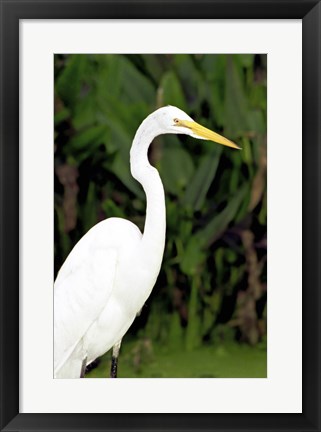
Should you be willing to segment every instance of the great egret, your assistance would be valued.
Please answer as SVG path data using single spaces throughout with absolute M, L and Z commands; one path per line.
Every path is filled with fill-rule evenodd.
M 148 148 L 155 137 L 162 134 L 186 134 L 198 139 L 210 140 L 220 144 L 234 148 L 239 148 L 236 144 L 216 133 L 198 124 L 182 110 L 172 106 L 166 106 L 155 111 L 144 120 L 136 132 L 130 152 L 130 166 L 132 175 L 142 186 L 146 194 L 147 204 L 144 234 L 130 221 L 119 218 L 109 218 L 99 223 L 89 230 L 74 247 L 59 271 L 54 288 L 54 377 L 59 378 L 78 378 L 84 375 L 86 366 L 113 347 L 112 357 L 111 377 L 117 377 L 117 360 L 122 339 L 149 296 L 159 273 L 164 252 L 166 220 L 164 190 L 158 171 L 148 163 Z

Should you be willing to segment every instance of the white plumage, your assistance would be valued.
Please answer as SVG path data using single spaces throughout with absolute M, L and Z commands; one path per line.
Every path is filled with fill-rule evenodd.
M 101 222 L 88 231 L 72 250 L 61 268 L 56 279 L 54 289 L 54 377 L 59 378 L 80 378 L 83 362 L 88 364 L 120 342 L 150 294 L 160 270 L 164 249 L 166 220 L 164 190 L 158 171 L 149 164 L 147 155 L 149 145 L 157 135 L 168 133 L 181 133 L 202 139 L 208 139 L 231 147 L 238 148 L 234 143 L 197 124 L 185 113 L 177 108 L 169 106 L 157 110 L 146 118 L 137 131 L 130 151 L 130 162 L 132 175 L 143 187 L 146 194 L 147 204 L 144 234 L 132 223 L 122 218 L 111 218 Z

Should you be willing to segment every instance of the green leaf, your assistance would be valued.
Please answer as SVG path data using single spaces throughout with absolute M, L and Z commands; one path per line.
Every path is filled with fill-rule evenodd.
M 226 82 L 226 65 L 227 57 L 224 55 L 204 55 L 204 56 L 201 62 L 203 70 L 205 74 L 207 85 L 206 93 L 207 95 L 206 99 L 210 105 L 211 111 L 211 117 L 214 119 L 217 126 L 224 127 L 226 120 L 224 113 L 224 102 Z
M 54 125 L 56 126 L 60 124 L 63 121 L 69 118 L 70 114 L 70 110 L 66 108 L 64 108 L 59 111 L 60 112 L 55 113 L 54 118 Z
M 86 201 L 82 208 L 82 215 L 83 229 L 85 233 L 97 223 L 97 218 L 96 195 L 96 187 L 94 183 L 90 182 L 88 189 Z
M 150 308 L 151 310 L 148 317 L 148 320 L 147 324 L 145 328 L 145 335 L 153 340 L 158 340 L 160 336 L 162 324 L 163 324 L 162 318 L 165 314 L 162 314 L 162 310 L 160 304 L 156 302 L 151 302 L 151 306 Z
M 263 115 L 262 111 L 256 110 L 250 110 L 252 111 L 248 111 L 248 120 L 249 130 L 258 133 L 265 133 L 266 129 L 265 119 Z
M 200 242 L 203 246 L 212 244 L 225 230 L 233 219 L 238 211 L 239 207 L 243 200 L 248 189 L 247 184 L 245 184 L 240 190 L 236 192 L 234 196 L 229 200 L 225 208 L 209 222 L 205 228 L 198 232 L 197 236 L 198 235 L 200 239 Z
M 180 267 L 183 273 L 189 276 L 194 276 L 198 273 L 206 258 L 206 254 L 204 250 L 203 245 L 199 236 L 195 235 L 190 238 L 186 247 L 183 252 L 180 263 Z
M 196 211 L 201 209 L 203 205 L 208 191 L 215 177 L 215 176 L 220 158 L 222 147 L 216 146 L 211 152 L 203 156 L 201 160 L 200 164 L 196 172 L 188 185 L 184 195 L 183 202 L 184 204 L 189 206 Z
M 214 290 L 213 294 L 211 296 L 207 296 L 203 298 L 203 301 L 208 305 L 204 309 L 202 327 L 202 334 L 203 336 L 209 332 L 213 326 L 216 320 L 222 301 L 222 295 L 220 291 L 218 290 Z
M 97 96 L 100 101 L 107 101 L 104 103 L 108 104 L 108 101 L 113 100 L 119 98 L 122 90 L 123 85 L 122 81 L 123 77 L 122 72 L 124 65 L 126 61 L 122 56 L 116 55 L 109 55 L 107 56 L 102 56 L 102 62 L 99 58 L 98 67 L 98 75 L 95 81 L 97 88 Z
M 175 68 L 182 89 L 184 89 L 184 93 L 185 97 L 188 101 L 188 108 L 199 115 L 201 114 L 200 105 L 206 96 L 206 82 L 204 78 L 198 69 L 192 55 L 188 54 L 179 54 L 174 56 L 174 60 Z
M 249 67 L 253 66 L 254 58 L 254 54 L 241 54 L 233 56 L 238 58 L 241 65 L 246 68 L 251 68 Z
M 193 176 L 195 170 L 193 161 L 189 153 L 180 146 L 178 139 L 174 136 L 168 136 L 165 143 L 159 169 L 160 174 L 165 187 L 165 190 L 177 196 L 181 195 Z
M 202 70 L 205 74 L 207 78 L 210 82 L 224 82 L 225 78 L 226 67 L 227 55 L 215 54 L 213 55 L 204 55 L 201 60 L 201 64 Z
M 112 172 L 116 175 L 125 186 L 138 197 L 145 200 L 145 195 L 142 188 L 136 180 L 132 176 L 130 172 L 129 163 L 129 154 L 128 156 L 128 160 L 124 160 L 124 159 L 121 153 L 118 153 L 115 158 L 110 168 Z
M 239 183 L 240 171 L 236 169 L 233 169 L 230 174 L 229 181 L 229 191 L 232 195 L 233 194 L 237 191 Z
M 82 130 L 85 128 L 90 127 L 97 123 L 98 119 L 97 100 L 95 96 L 90 91 L 86 97 L 77 101 L 77 102 L 73 108 L 73 124 L 74 128 L 78 131 Z
M 262 206 L 259 214 L 258 219 L 261 225 L 266 225 L 267 211 L 267 196 L 265 192 L 262 202 Z
M 244 161 L 246 163 L 250 166 L 253 164 L 253 158 L 250 140 L 246 137 L 243 137 L 242 142 L 242 150 L 241 154 Z
M 197 348 L 201 345 L 202 340 L 201 323 L 199 312 L 200 301 L 199 300 L 200 276 L 198 275 L 192 279 L 192 285 L 190 297 L 188 307 L 188 323 L 186 331 L 186 350 L 191 351 Z
M 216 125 L 222 129 L 228 121 L 225 116 L 223 106 L 224 108 L 224 95 L 222 95 L 222 89 L 225 88 L 225 84 L 226 83 L 222 84 L 218 82 L 214 82 L 208 89 L 210 106 L 211 106 L 211 113 Z
M 183 335 L 183 328 L 181 327 L 180 318 L 178 312 L 174 312 L 171 316 L 170 321 L 170 326 L 168 336 L 168 345 L 169 347 L 177 350 L 178 349 L 182 347 Z
M 106 125 L 96 125 L 98 126 L 93 126 L 80 132 L 71 139 L 68 145 L 69 149 L 67 150 L 75 150 L 79 151 L 85 148 L 91 147 L 91 151 L 98 146 L 103 143 L 106 133 L 108 129 L 107 129 Z
M 56 83 L 56 90 L 60 97 L 66 104 L 73 105 L 79 96 L 83 79 L 85 75 L 86 63 L 87 60 L 86 55 L 70 55 L 67 60 L 67 63 L 61 74 L 58 77 Z
M 64 213 L 62 207 L 58 205 L 55 205 L 56 214 L 55 215 L 59 231 L 59 245 L 61 249 L 61 253 L 63 261 L 67 256 L 72 248 L 71 241 L 70 237 L 66 234 L 65 229 L 65 222 Z
M 106 217 L 106 218 L 115 217 L 121 217 L 119 218 L 125 217 L 123 210 L 118 206 L 110 199 L 106 199 L 102 204 L 102 207 L 105 213 Z
M 160 55 L 146 54 L 142 54 L 141 56 L 144 62 L 146 68 L 146 72 L 151 76 L 156 83 L 160 81 L 161 77 L 164 72 L 164 60 L 163 62 L 164 56 Z
M 226 86 L 224 111 L 225 115 L 225 130 L 226 134 L 233 137 L 241 135 L 246 131 L 248 131 L 248 116 L 247 118 L 248 106 L 244 89 L 243 78 L 243 72 L 242 68 L 238 67 L 237 63 L 233 57 L 228 57 L 227 68 Z
M 243 219 L 244 217 L 248 212 L 249 205 L 251 197 L 251 185 L 249 181 L 244 187 L 245 187 L 245 191 L 244 196 L 238 209 L 234 219 L 235 219 L 236 224 L 237 223 Z
M 120 70 L 121 78 L 121 95 L 124 101 L 122 102 L 139 103 L 139 101 L 143 101 L 149 105 L 153 105 L 156 100 L 156 90 L 153 86 L 150 80 L 146 78 L 146 76 L 135 68 L 133 64 L 125 57 L 121 57 L 121 66 Z
M 185 111 L 188 111 L 188 108 L 186 104 L 185 98 L 180 82 L 174 72 L 171 71 L 164 74 L 160 84 L 160 88 L 163 93 L 163 105 L 173 105 Z
M 110 134 L 110 139 L 105 143 L 106 149 L 108 153 L 113 152 L 121 152 L 126 159 L 129 165 L 129 153 L 132 141 L 132 139 L 129 133 L 124 124 L 120 121 L 115 119 L 110 116 L 106 120 Z

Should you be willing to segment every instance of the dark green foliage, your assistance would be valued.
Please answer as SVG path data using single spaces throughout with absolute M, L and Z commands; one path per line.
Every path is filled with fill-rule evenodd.
M 255 345 L 266 339 L 266 205 L 266 56 L 249 54 L 236 55 L 55 55 L 55 271 L 57 272 L 73 246 L 92 225 L 107 217 L 125 217 L 144 229 L 145 196 L 141 187 L 131 176 L 129 168 L 129 150 L 136 130 L 144 118 L 158 107 L 169 104 L 183 109 L 198 122 L 220 133 L 239 144 L 242 150 L 238 151 L 212 143 L 183 136 L 166 135 L 156 138 L 150 150 L 150 161 L 159 171 L 165 187 L 167 211 L 167 230 L 166 247 L 161 273 L 148 303 L 130 330 L 131 335 L 139 333 L 142 346 L 157 346 L 190 351 L 205 344 L 219 344 L 227 338 Z

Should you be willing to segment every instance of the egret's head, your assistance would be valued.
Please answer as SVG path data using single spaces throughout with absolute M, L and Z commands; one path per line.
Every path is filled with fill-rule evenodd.
M 232 148 L 241 149 L 235 143 L 216 133 L 204 127 L 197 123 L 183 111 L 176 107 L 172 106 L 169 106 L 161 108 L 157 111 L 159 113 L 158 120 L 162 129 L 164 130 L 164 133 L 183 134 L 189 135 L 197 139 L 209 140 Z

